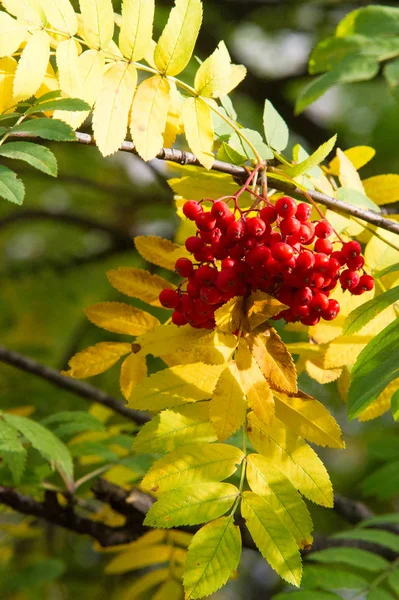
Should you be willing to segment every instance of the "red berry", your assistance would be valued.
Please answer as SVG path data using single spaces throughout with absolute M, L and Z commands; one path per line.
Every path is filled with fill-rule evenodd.
M 218 304 L 222 300 L 222 296 L 220 291 L 214 286 L 202 286 L 200 290 L 200 296 L 201 300 L 206 303 L 211 305 Z
M 290 306 L 292 305 L 294 300 L 294 296 L 289 286 L 284 286 L 283 284 L 277 294 L 278 300 L 282 303 L 287 305 Z
M 264 265 L 268 260 L 271 254 L 270 249 L 264 246 L 259 246 L 252 249 L 246 253 L 245 258 L 246 262 L 253 267 L 258 266 Z
M 178 326 L 182 326 L 187 324 L 188 320 L 185 314 L 175 311 L 172 314 L 172 323 Z
M 246 224 L 246 231 L 247 235 L 257 237 L 261 236 L 265 231 L 266 230 L 266 226 L 265 222 L 261 219 L 257 217 L 247 219 Z
M 365 291 L 369 291 L 373 289 L 374 287 L 374 278 L 369 275 L 365 274 L 360 277 L 359 283 L 358 285 Z
M 315 262 L 314 266 L 315 270 L 321 273 L 323 273 L 327 271 L 329 264 L 329 257 L 325 254 L 321 253 L 317 253 L 315 256 Z
M 191 253 L 193 253 L 197 252 L 203 248 L 204 244 L 203 240 L 200 238 L 195 236 L 191 236 L 186 239 L 185 244 L 186 249 Z
M 219 289 L 223 292 L 229 292 L 238 289 L 239 282 L 235 268 L 229 268 L 222 271 L 217 275 L 216 284 Z
M 308 220 L 310 216 L 312 211 L 312 207 L 308 204 L 304 203 L 299 203 L 297 207 L 297 210 L 295 214 L 297 220 L 303 222 Z
M 187 285 L 187 292 L 190 297 L 194 299 L 198 298 L 200 294 L 200 288 L 196 286 L 191 282 L 188 282 Z
M 321 273 L 315 272 L 314 272 L 311 277 L 311 282 L 310 280 L 309 286 L 313 289 L 318 289 L 322 287 L 324 283 L 325 279 L 323 275 Z
M 310 305 L 303 305 L 299 306 L 294 304 L 294 305 L 291 310 L 293 314 L 297 317 L 301 318 L 308 317 L 310 313 L 311 309 L 310 310 Z
M 178 305 L 180 298 L 178 292 L 174 290 L 170 289 L 165 289 L 160 292 L 159 296 L 160 304 L 166 308 L 174 308 Z
M 301 252 L 297 258 L 296 263 L 296 268 L 300 271 L 305 271 L 312 268 L 313 267 L 315 263 L 315 259 L 314 254 L 309 251 L 304 250 L 306 251 Z
M 209 231 L 200 231 L 200 236 L 202 240 L 206 243 L 211 243 L 215 241 L 219 241 L 220 238 L 222 234 L 219 228 L 215 227 L 215 228 Z
M 215 241 L 217 242 L 212 242 L 211 247 L 211 252 L 214 258 L 218 259 L 216 260 L 221 260 L 226 259 L 229 253 L 228 249 L 222 245 L 219 241 Z
M 341 251 L 346 260 L 356 257 L 361 254 L 361 247 L 359 243 L 359 242 L 352 240 L 352 241 L 345 243 L 342 247 Z
M 221 263 L 222 269 L 225 269 L 234 267 L 237 261 L 231 258 L 227 258 L 221 261 L 223 262 Z
M 240 240 L 244 237 L 245 233 L 245 225 L 243 221 L 234 221 L 228 226 L 226 235 L 229 240 L 233 242 L 236 242 Z
M 326 270 L 326 275 L 327 273 L 329 277 L 335 277 L 338 273 L 340 269 L 341 266 L 339 262 L 336 258 L 330 256 L 328 266 Z
M 340 282 L 343 289 L 353 290 L 358 284 L 360 280 L 360 276 L 358 275 L 356 271 L 352 271 L 347 269 L 343 271 L 340 277 Z
M 297 208 L 296 202 L 291 197 L 285 196 L 279 199 L 278 199 L 275 205 L 277 211 L 279 215 L 285 218 L 294 216 L 296 212 Z
M 328 302 L 328 307 L 324 310 L 322 312 L 322 318 L 329 321 L 335 319 L 338 314 L 340 310 L 340 306 L 338 301 L 334 299 L 330 299 Z
M 198 228 L 202 231 L 210 231 L 215 228 L 216 224 L 216 220 L 213 215 L 209 212 L 202 212 L 197 215 L 195 219 L 195 222 Z
M 301 223 L 294 217 L 289 217 L 284 219 L 283 219 L 280 224 L 280 230 L 283 235 L 289 236 L 293 235 L 299 231 Z
M 176 309 L 178 312 L 186 314 L 191 312 L 193 308 L 193 302 L 191 298 L 186 294 L 182 294 L 180 298 L 179 304 L 177 305 Z
M 282 242 L 279 242 L 272 245 L 271 250 L 272 255 L 275 260 L 279 262 L 287 262 L 293 257 L 294 253 L 292 247 L 287 244 Z
M 223 217 L 217 218 L 217 223 L 219 227 L 223 232 L 227 231 L 228 226 L 233 222 L 235 221 L 235 218 L 233 213 L 231 212 L 227 212 Z
M 310 304 L 311 308 L 312 311 L 317 312 L 321 312 L 327 309 L 329 305 L 329 301 L 327 296 L 323 293 L 319 292 L 317 292 L 313 297 Z
M 332 251 L 331 258 L 332 258 L 336 259 L 340 264 L 341 266 L 345 265 L 346 261 L 346 259 L 344 255 L 341 251 L 334 251 L 333 253 Z
M 294 237 L 299 243 L 304 244 L 309 243 L 313 235 L 311 230 L 306 223 L 302 223 L 300 226 L 299 230 L 297 232 Z
M 320 238 L 316 240 L 314 247 L 315 251 L 329 255 L 332 253 L 333 247 L 332 243 L 331 241 L 327 239 L 322 239 Z
M 312 313 L 309 316 L 301 318 L 300 320 L 302 324 L 309 326 L 313 326 L 318 324 L 320 320 L 320 316 L 316 314 Z
M 195 283 L 199 285 L 212 285 L 216 280 L 218 273 L 216 269 L 211 267 L 208 265 L 201 265 L 195 273 Z
M 211 210 L 212 215 L 216 218 L 221 218 L 225 216 L 227 214 L 231 212 L 228 206 L 224 201 L 219 200 L 214 202 L 212 207 Z
M 261 210 L 259 215 L 262 220 L 266 223 L 273 223 L 277 218 L 278 214 L 276 208 L 273 206 L 267 206 L 262 209 Z
M 187 277 L 192 274 L 193 270 L 193 265 L 191 261 L 187 258 L 182 257 L 177 259 L 175 265 L 175 270 L 179 275 L 183 277 Z
M 244 257 L 245 251 L 245 247 L 241 244 L 239 243 L 234 245 L 234 246 L 230 248 L 229 253 L 230 257 L 235 260 L 239 260 Z
M 347 265 L 350 270 L 357 270 L 361 269 L 364 265 L 365 261 L 363 257 L 359 255 L 359 256 L 349 258 L 347 261 Z
M 309 287 L 305 287 L 300 289 L 295 293 L 294 298 L 295 305 L 299 306 L 308 305 L 311 301 L 313 297 L 313 293 L 311 289 Z
M 325 239 L 331 236 L 333 232 L 333 227 L 329 224 L 327 220 L 321 220 L 316 224 L 315 229 L 315 234 L 318 238 Z
M 211 246 L 207 245 L 206 245 L 198 252 L 194 254 L 194 257 L 197 262 L 209 262 L 213 261 L 214 255 Z
M 193 221 L 196 219 L 197 215 L 203 212 L 203 207 L 198 202 L 194 201 L 186 201 L 183 206 L 183 212 L 186 217 Z

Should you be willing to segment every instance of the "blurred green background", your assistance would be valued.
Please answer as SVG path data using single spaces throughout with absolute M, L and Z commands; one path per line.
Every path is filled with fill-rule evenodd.
M 177 172 L 160 161 L 145 164 L 135 156 L 123 153 L 104 159 L 95 148 L 66 144 L 48 145 L 56 153 L 60 174 L 55 180 L 20 164 L 12 164 L 27 186 L 24 206 L 18 208 L 2 200 L 0 204 L 1 292 L 0 307 L 0 338 L 2 344 L 57 369 L 65 368 L 69 357 L 80 349 L 100 341 L 124 338 L 95 329 L 84 317 L 83 309 L 94 302 L 125 299 L 110 286 L 105 275 L 107 270 L 121 266 L 141 266 L 142 262 L 135 252 L 132 241 L 135 235 L 152 234 L 173 237 L 177 222 L 173 206 L 173 195 L 165 180 Z M 334 88 L 298 117 L 294 117 L 293 105 L 298 92 L 308 81 L 306 65 L 310 50 L 317 41 L 333 33 L 336 25 L 349 10 L 377 2 L 254 0 L 204 0 L 204 25 L 195 52 L 202 59 L 209 55 L 221 39 L 225 40 L 234 61 L 245 64 L 248 70 L 247 77 L 232 96 L 241 124 L 261 130 L 263 103 L 267 97 L 284 117 L 291 131 L 291 145 L 299 142 L 310 151 L 338 131 L 338 146 L 344 149 L 358 144 L 374 146 L 378 154 L 362 171 L 364 176 L 380 173 L 399 172 L 399 109 L 382 79 Z M 103 574 L 104 558 L 93 551 L 90 540 L 49 526 L 32 528 L 27 534 L 14 528 L 21 519 L 17 516 L 0 530 L 0 598 L 10 600 L 65 600 L 85 598 L 117 600 L 131 576 L 107 576 Z M 357 498 L 362 498 L 362 479 L 384 463 L 380 456 L 398 457 L 398 443 L 390 416 L 367 424 L 349 423 L 334 384 L 321 386 L 304 376 L 301 387 L 328 405 L 343 426 L 347 444 L 346 451 L 328 450 L 320 452 L 338 492 Z M 87 410 L 85 401 L 55 388 L 39 379 L 0 364 L 0 409 L 32 404 L 37 420 L 55 411 L 70 409 Z M 214 596 L 215 600 L 270 598 L 281 586 L 278 578 L 254 552 L 246 551 L 239 571 L 240 577 Z M 311 507 L 316 531 L 324 533 L 342 528 L 346 525 L 331 511 Z M 116 368 L 93 379 L 92 383 L 120 398 Z M 398 501 L 382 495 L 366 499 L 376 511 L 394 511 Z M 155 40 L 164 24 L 172 1 L 157 1 Z M 4 548 L 10 535 L 13 539 L 14 557 L 8 561 Z M 54 581 L 42 581 L 40 573 L 53 573 Z M 192 70 L 187 70 L 188 79 L 194 72 L 195 64 L 192 60 Z M 396 7 L 398 2 L 383 2 Z

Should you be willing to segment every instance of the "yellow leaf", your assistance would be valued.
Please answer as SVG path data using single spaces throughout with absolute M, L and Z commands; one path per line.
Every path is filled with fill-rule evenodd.
M 152 597 L 152 600 L 166 600 L 164 599 L 173 600 L 182 600 L 184 594 L 182 584 L 178 581 L 174 579 L 169 580 L 164 582 L 157 591 Z
M 0 58 L 0 114 L 4 112 L 9 108 L 15 104 L 13 96 L 13 85 L 15 72 L 17 68 L 17 61 L 11 57 Z
M 209 331 L 205 329 L 197 329 L 187 325 L 180 327 L 173 324 L 156 326 L 153 330 L 141 335 L 136 339 L 136 343 L 140 345 L 141 351 L 145 354 L 151 354 L 154 356 L 161 356 L 165 354 L 173 353 L 179 350 L 190 350 L 191 345 L 199 339 L 208 335 Z
M 153 159 L 161 149 L 163 144 L 163 133 L 165 129 L 169 103 L 169 94 L 170 88 L 168 80 L 163 77 L 157 75 L 146 79 L 140 84 L 136 91 L 132 104 L 131 113 L 130 130 L 133 142 L 139 155 L 146 161 Z
M 373 158 L 375 154 L 375 150 L 371 147 L 367 146 L 355 146 L 344 151 L 344 155 L 348 158 L 357 170 L 366 164 Z M 340 159 L 336 156 L 329 164 L 328 169 L 332 174 L 337 176 L 339 174 L 340 164 Z
M 131 352 L 131 345 L 127 343 L 109 342 L 101 342 L 82 351 L 74 355 L 69 361 L 70 370 L 61 374 L 76 378 L 84 378 L 99 374 L 109 369 L 123 356 Z
M 389 384 L 378 397 L 375 401 L 359 414 L 358 419 L 363 422 L 376 418 L 380 416 L 386 412 L 391 409 L 391 398 L 394 393 L 399 389 L 399 380 L 397 379 Z
M 129 113 L 133 97 L 137 82 L 137 71 L 133 64 L 121 62 L 113 62 L 108 65 L 103 76 L 101 89 L 96 102 L 93 115 L 93 129 L 96 141 L 101 153 L 105 156 L 115 153 L 119 148 L 125 137 L 127 129 Z
M 142 381 L 136 386 L 134 396 L 130 403 L 130 407 L 154 412 L 188 403 L 210 398 L 224 365 L 207 365 L 203 363 L 194 363 L 188 366 L 184 364 L 159 371 Z
M 114 21 L 113 6 L 111 0 L 79 0 L 80 9 L 84 24 L 84 37 L 89 43 L 91 47 L 105 49 L 112 39 L 114 30 Z
M 237 367 L 233 361 L 226 368 L 222 373 L 218 381 L 210 402 L 210 419 L 217 435 L 219 441 L 223 442 L 239 429 L 244 424 L 247 408 L 243 392 L 238 382 L 238 376 Z
M 378 205 L 393 203 L 399 200 L 399 174 L 386 174 L 372 177 L 363 180 L 363 184 L 365 192 L 370 199 Z
M 195 89 L 199 95 L 206 97 L 217 98 L 228 93 L 230 85 L 230 80 L 231 64 L 230 57 L 224 42 L 220 42 L 215 51 L 201 64 L 196 73 L 194 84 Z
M 307 396 L 290 397 L 280 392 L 275 392 L 275 407 L 276 417 L 288 427 L 303 438 L 318 445 L 334 448 L 344 448 L 345 445 L 342 439 L 342 433 L 339 425 L 323 404 L 311 397 Z
M 50 91 L 54 91 L 59 89 L 59 85 L 57 77 L 52 66 L 50 61 L 47 66 L 47 70 L 44 78 L 42 83 L 39 87 L 35 94 L 38 99 L 43 95 Z M 54 111 L 47 111 L 43 114 L 46 114 L 46 116 L 50 116 Z
M 27 36 L 27 29 L 5 12 L 0 12 L 0 57 L 10 56 L 17 51 L 20 46 Z
M 200 98 L 186 98 L 182 106 L 182 117 L 186 138 L 191 150 L 197 157 L 200 162 L 206 169 L 210 169 L 214 163 L 213 146 L 214 131 L 213 129 L 211 109 L 205 101 Z
M 41 5 L 48 20 L 55 30 L 74 36 L 77 31 L 78 25 L 77 17 L 69 0 L 40 0 Z
M 123 55 L 130 60 L 137 61 L 142 59 L 146 54 L 152 42 L 152 33 L 154 14 L 154 0 L 123 0 L 122 7 L 122 18 L 119 37 L 119 46 Z
M 58 72 L 58 76 L 60 88 L 64 95 L 73 98 L 81 98 L 83 83 L 80 74 L 78 58 L 78 49 L 77 44 L 71 37 L 70 39 L 59 43 L 56 52 L 56 57 Z M 84 118 L 85 114 L 74 113 L 67 111 L 54 111 L 54 118 L 58 118 L 63 120 L 75 128 L 80 125 Z
M 234 351 L 237 346 L 238 340 L 235 335 L 227 333 L 223 333 L 215 329 L 206 335 L 195 340 L 190 347 L 190 355 L 195 359 L 191 362 L 201 361 L 210 364 L 222 364 L 227 362 L 231 357 Z
M 133 581 L 133 583 L 124 588 L 121 600 L 133 600 L 138 598 L 147 591 L 152 589 L 170 578 L 170 572 L 169 568 L 158 569 L 158 568 L 145 573 Z
M 326 351 L 324 359 L 324 367 L 327 369 L 334 369 L 355 363 L 358 355 L 372 338 L 372 336 L 365 336 L 354 334 L 356 335 L 339 337 L 330 343 Z
M 16 17 L 20 23 L 28 25 L 31 27 L 36 25 L 44 24 L 46 20 L 39 0 L 2 0 L 3 5 L 9 13 Z
M 145 270 L 127 267 L 119 267 L 118 269 L 107 272 L 107 276 L 112 286 L 122 293 L 130 297 L 137 298 L 153 306 L 161 306 L 158 298 L 161 291 L 166 288 L 171 289 L 175 289 L 174 285 L 157 275 L 154 275 Z
M 324 368 L 322 365 L 322 361 L 318 361 L 315 364 L 314 360 L 305 360 L 305 367 L 308 375 L 322 385 L 329 383 L 338 379 L 341 375 L 342 369 L 338 368 Z
M 251 454 L 246 458 L 247 464 L 246 475 L 249 486 L 254 493 L 266 498 L 269 505 L 272 511 L 278 518 L 286 529 L 291 533 L 300 548 L 304 548 L 312 543 L 312 521 L 306 505 L 299 494 L 294 487 L 283 473 L 270 463 L 267 458 L 258 454 Z
M 181 109 L 184 98 L 177 89 L 175 82 L 169 82 L 170 88 L 169 106 L 168 111 L 165 128 L 163 132 L 163 146 L 168 148 L 173 146 L 174 143 L 178 134 L 183 132 L 183 126 L 181 118 Z
M 263 376 L 256 362 L 252 356 L 245 341 L 241 338 L 235 357 L 236 364 L 238 369 L 238 380 L 243 391 L 247 398 L 249 405 L 260 420 L 267 424 L 272 421 L 274 414 L 274 402 L 273 395 L 268 383 Z
M 115 302 L 101 302 L 93 305 L 85 309 L 85 314 L 90 321 L 97 326 L 112 332 L 135 336 L 141 335 L 159 325 L 159 321 L 152 315 L 140 309 L 123 303 Z
M 258 291 L 251 293 L 247 301 L 247 313 L 249 324 L 251 329 L 254 329 L 269 319 L 288 307 L 269 295 L 259 290 Z
M 339 179 L 342 187 L 349 188 L 364 193 L 364 189 L 359 175 L 355 167 L 349 158 L 337 147 L 336 157 L 339 162 Z
M 108 574 L 117 574 L 124 573 L 157 564 L 169 561 L 174 550 L 173 546 L 162 544 L 158 544 L 156 545 L 151 545 L 140 548 L 140 552 L 134 549 L 119 554 L 111 560 L 105 568 L 105 572 Z
M 296 489 L 302 494 L 314 502 L 326 507 L 333 507 L 333 502 L 332 486 L 325 467 L 315 452 L 298 436 L 285 427 L 278 419 L 274 419 L 272 425 L 268 426 L 261 422 L 253 412 L 248 415 L 248 431 L 250 440 L 257 451 L 264 456 L 289 479 Z
M 14 80 L 14 100 L 19 101 L 24 100 L 35 94 L 44 79 L 46 72 L 50 54 L 50 42 L 49 37 L 44 29 L 39 31 L 35 31 L 28 41 L 20 57 Z
M 204 198 L 216 199 L 223 195 L 232 195 L 237 192 L 237 185 L 230 175 L 225 174 L 214 171 L 205 171 L 200 167 L 194 167 L 186 164 L 180 177 L 173 178 L 168 180 L 168 184 L 176 194 L 186 199 L 200 200 Z M 247 191 L 239 198 L 243 200 L 243 204 L 249 207 L 252 202 L 251 198 Z M 172 166 L 176 169 L 176 163 Z
M 175 0 L 175 6 L 171 11 L 166 25 L 162 32 L 154 52 L 154 60 L 157 67 L 161 72 L 170 75 L 176 75 L 182 71 L 188 63 L 193 52 L 202 20 L 202 5 L 201 0 Z
M 190 256 L 185 247 L 174 243 L 169 240 L 156 236 L 136 236 L 134 239 L 135 246 L 140 255 L 146 260 L 156 265 L 169 270 L 174 271 L 177 258 Z
M 127 400 L 129 400 L 136 385 L 147 376 L 147 368 L 145 356 L 140 353 L 135 354 L 131 353 L 122 363 L 120 375 L 120 386 L 122 393 Z
M 244 309 L 244 299 L 242 296 L 238 296 L 231 299 L 215 311 L 216 326 L 221 332 L 232 333 L 239 329 L 244 317 L 243 311 Z
M 264 333 L 252 334 L 247 338 L 250 350 L 259 366 L 261 371 L 273 390 L 278 390 L 290 393 L 297 393 L 297 374 L 293 360 L 286 346 L 273 328 L 269 328 Z
M 366 264 L 373 270 L 379 270 L 398 262 L 398 251 L 387 244 L 383 240 L 387 240 L 397 246 L 397 234 L 385 230 L 381 228 L 377 228 L 371 238 L 366 247 L 364 257 L 365 255 Z M 367 300 L 372 298 L 374 294 L 365 293 L 361 297 L 367 296 Z
M 238 86 L 245 77 L 247 72 L 247 69 L 242 65 L 238 65 L 233 64 L 231 65 L 230 78 L 230 84 L 227 92 L 225 93 L 229 93 Z

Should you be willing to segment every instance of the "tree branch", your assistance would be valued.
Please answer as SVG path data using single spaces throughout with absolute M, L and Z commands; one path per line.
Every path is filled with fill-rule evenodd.
M 309 190 L 307 193 L 314 201 L 333 210 L 355 217 L 381 228 L 394 233 L 399 234 L 399 223 L 385 218 L 379 214 L 369 210 L 365 210 L 316 191 Z M 162 148 L 155 158 L 185 165 L 189 164 L 197 166 L 202 166 L 195 155 L 191 153 L 175 149 Z M 245 180 L 248 175 L 246 170 L 242 167 L 221 161 L 215 160 L 211 170 L 213 170 L 231 175 L 240 181 Z M 291 184 L 284 182 L 273 180 L 273 188 L 288 194 L 298 199 L 306 200 L 306 195 L 303 191 Z M 82 144 L 89 145 L 95 145 L 94 137 L 89 134 L 76 132 L 76 141 Z M 137 154 L 133 143 L 125 140 L 120 147 L 121 151 Z M 15 137 L 30 138 L 35 137 L 27 134 L 17 132 L 11 136 Z
M 144 413 L 129 408 L 117 399 L 98 389 L 84 382 L 62 375 L 56 370 L 46 366 L 28 357 L 0 346 L 0 361 L 3 362 L 48 381 L 57 386 L 85 399 L 99 403 L 132 420 L 139 424 L 144 424 L 149 420 L 149 416 Z

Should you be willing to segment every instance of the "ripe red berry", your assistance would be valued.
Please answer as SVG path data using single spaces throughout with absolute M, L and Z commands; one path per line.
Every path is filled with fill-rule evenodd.
M 338 301 L 334 299 L 330 299 L 328 302 L 328 307 L 324 310 L 322 312 L 322 318 L 329 321 L 335 319 L 337 315 L 338 315 L 340 310 L 340 306 Z
M 312 299 L 310 304 L 311 308 L 312 311 L 317 312 L 321 312 L 327 309 L 329 304 L 329 302 L 328 298 L 324 293 L 318 292 L 316 293 L 315 293 Z
M 214 304 L 218 304 L 222 299 L 222 295 L 219 289 L 214 286 L 202 286 L 200 289 L 200 296 L 201 300 L 207 304 L 213 305 Z
M 176 308 L 179 302 L 180 298 L 178 292 L 174 290 L 170 289 L 165 289 L 160 292 L 159 296 L 159 300 L 162 306 L 166 308 Z
M 245 252 L 245 248 L 242 243 L 238 243 L 236 244 L 230 248 L 229 252 L 229 256 L 233 259 L 237 261 L 244 257 Z
M 180 300 L 176 308 L 177 311 L 181 313 L 187 314 L 191 312 L 193 308 L 193 302 L 191 298 L 186 294 L 182 294 L 180 298 Z
M 237 275 L 235 268 L 227 268 L 220 272 L 217 276 L 216 282 L 217 288 L 223 292 L 230 292 L 234 290 L 238 290 L 239 281 Z
M 285 218 L 294 216 L 296 212 L 297 208 L 296 202 L 291 197 L 285 196 L 279 199 L 278 199 L 275 205 L 277 211 L 279 215 Z
M 352 240 L 352 241 L 345 243 L 342 247 L 341 251 L 346 260 L 359 256 L 361 252 L 361 247 L 358 241 Z
M 183 206 L 183 212 L 185 216 L 191 220 L 195 220 L 197 215 L 203 212 L 203 208 L 202 205 L 195 201 L 186 201 Z
M 225 216 L 227 214 L 231 212 L 228 206 L 224 201 L 218 200 L 213 203 L 211 210 L 212 215 L 216 218 L 221 218 Z
M 316 240 L 314 247 L 315 251 L 318 252 L 330 255 L 332 253 L 333 247 L 331 240 L 325 239 L 320 238 Z
M 297 206 L 296 214 L 295 212 L 296 219 L 302 222 L 307 221 L 310 217 L 312 211 L 312 207 L 308 204 L 304 203 L 299 203 Z
M 255 267 L 256 266 L 260 266 L 266 264 L 271 254 L 270 249 L 264 246 L 259 246 L 252 249 L 246 253 L 245 258 L 246 262 L 251 266 Z
M 311 305 L 301 305 L 301 306 L 294 304 L 291 309 L 292 312 L 296 317 L 301 318 L 308 317 L 311 311 L 310 306 Z
M 340 269 L 341 266 L 339 262 L 336 258 L 330 256 L 329 262 L 326 270 L 326 274 L 330 277 L 335 277 L 338 273 Z
M 306 244 L 309 243 L 313 235 L 311 230 L 306 223 L 302 223 L 300 226 L 299 230 L 297 232 L 294 236 L 295 240 L 302 244 Z
M 342 273 L 340 277 L 340 282 L 343 289 L 353 290 L 358 284 L 360 280 L 360 276 L 358 275 L 356 271 L 352 271 L 347 269 L 342 272 Z
M 204 241 L 199 237 L 193 236 L 191 236 L 186 239 L 185 244 L 186 249 L 191 253 L 193 253 L 197 252 L 202 249 L 204 245 Z
M 229 212 L 222 216 L 223 217 L 217 218 L 217 223 L 220 229 L 224 232 L 226 232 L 228 227 L 231 223 L 235 221 L 235 218 L 233 213 L 229 211 Z
M 177 259 L 175 265 L 175 270 L 179 275 L 183 277 L 187 277 L 192 274 L 193 270 L 193 265 L 190 259 L 182 257 Z
M 221 233 L 220 228 L 216 227 L 215 228 L 209 231 L 200 231 L 200 236 L 202 240 L 206 243 L 211 243 L 215 241 L 219 241 L 220 238 L 222 234 Z
M 207 245 L 206 245 L 198 252 L 194 254 L 194 257 L 197 262 L 209 262 L 213 261 L 214 257 L 213 251 L 211 246 Z
M 341 251 L 334 251 L 333 253 L 332 251 L 331 258 L 332 258 L 336 259 L 340 264 L 341 266 L 345 265 L 346 261 L 346 259 L 344 255 Z
M 315 259 L 314 254 L 309 251 L 302 251 L 297 258 L 296 263 L 296 267 L 298 271 L 305 271 L 310 269 L 314 266 L 315 262 Z
M 321 220 L 316 224 L 315 229 L 315 233 L 316 237 L 323 239 L 325 239 L 329 237 L 333 234 L 333 228 L 327 220 Z
M 329 264 L 329 257 L 325 254 L 321 253 L 317 253 L 315 256 L 315 262 L 314 266 L 315 270 L 321 273 L 325 273 L 327 271 Z
M 317 314 L 312 313 L 308 316 L 300 319 L 301 323 L 308 326 L 313 326 L 318 324 L 320 320 L 320 316 Z
M 348 269 L 353 270 L 357 270 L 361 269 L 364 265 L 365 261 L 363 257 L 359 255 L 359 256 L 348 258 L 347 263 Z
M 210 231 L 215 228 L 216 224 L 216 220 L 213 215 L 209 212 L 202 212 L 197 215 L 195 219 L 195 222 L 198 228 L 202 231 Z
M 200 288 L 192 283 L 193 282 L 188 282 L 187 285 L 187 292 L 189 296 L 193 299 L 195 299 L 199 297 L 200 293 Z
M 222 261 L 221 265 L 223 270 L 224 269 L 225 269 L 234 267 L 237 262 L 237 261 L 231 258 L 227 258 L 223 260 Z
M 265 222 L 261 219 L 257 217 L 247 219 L 246 224 L 246 232 L 248 236 L 252 236 L 257 237 L 261 236 L 265 231 L 266 230 L 266 226 Z
M 186 315 L 180 312 L 174 311 L 172 314 L 172 323 L 178 326 L 182 326 L 187 324 L 188 322 Z
M 214 242 L 212 242 L 211 247 L 211 252 L 214 258 L 218 260 L 221 260 L 226 259 L 229 253 L 228 249 L 224 246 L 218 241 Z
M 271 250 L 272 256 L 276 261 L 281 262 L 287 262 L 294 256 L 294 252 L 291 246 L 283 242 L 277 242 L 271 246 Z
M 195 283 L 200 286 L 205 285 L 211 285 L 215 283 L 218 273 L 216 269 L 208 265 L 202 265 L 196 270 L 195 275 Z
M 309 287 L 305 287 L 300 289 L 295 293 L 294 297 L 294 301 L 295 305 L 299 306 L 308 305 L 311 301 L 313 297 L 313 293 L 312 291 Z
M 301 223 L 294 217 L 289 217 L 284 219 L 283 219 L 280 224 L 280 230 L 283 235 L 289 236 L 293 235 L 299 231 Z
M 244 237 L 245 233 L 245 223 L 242 221 L 234 221 L 228 226 L 226 235 L 229 240 L 233 242 L 236 242 L 240 240 Z
M 278 214 L 276 208 L 268 205 L 262 209 L 261 210 L 259 215 L 262 220 L 266 223 L 273 223 L 277 218 Z
M 374 278 L 369 275 L 365 274 L 360 277 L 359 283 L 358 285 L 365 291 L 369 291 L 373 289 L 374 287 Z

